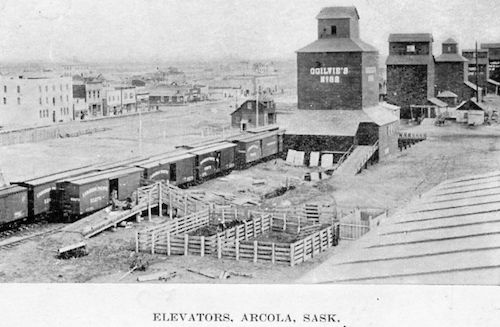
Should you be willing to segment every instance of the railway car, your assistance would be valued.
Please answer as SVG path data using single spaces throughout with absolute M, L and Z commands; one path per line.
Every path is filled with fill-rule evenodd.
M 111 195 L 116 190 L 118 200 L 124 200 L 132 196 L 135 191 L 139 188 L 143 169 L 135 167 L 120 167 L 114 169 L 82 175 L 74 178 L 67 179 L 56 184 L 59 210 L 63 221 L 73 221 L 87 214 L 102 209 L 110 203 Z
M 152 181 L 162 181 L 160 180 L 168 181 L 173 184 L 179 186 L 187 184 L 194 181 L 195 161 L 195 155 L 185 152 L 174 152 L 173 154 L 160 159 L 148 160 L 142 162 L 136 163 L 136 166 L 143 169 L 143 178 Z
M 27 188 L 17 185 L 8 185 L 10 186 L 0 187 L 0 230 L 8 229 L 17 223 L 24 220 L 28 219 L 28 192 Z
M 261 136 L 257 134 L 247 134 L 234 137 L 228 139 L 236 144 L 235 161 L 235 165 L 236 169 L 243 169 L 262 158 Z
M 195 155 L 195 178 L 198 183 L 206 179 L 214 177 L 219 174 L 224 173 L 229 173 L 235 166 L 235 151 L 236 145 L 228 142 L 219 142 L 221 143 L 201 147 L 190 150 L 189 153 Z
M 88 166 L 56 173 L 31 179 L 26 181 L 13 183 L 27 188 L 28 192 L 28 217 L 33 221 L 42 218 L 50 218 L 55 211 L 54 205 L 55 201 L 55 197 L 56 183 L 61 180 L 97 171 L 96 169 Z

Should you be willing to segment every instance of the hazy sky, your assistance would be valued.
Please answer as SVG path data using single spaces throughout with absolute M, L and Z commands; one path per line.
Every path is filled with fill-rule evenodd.
M 294 51 L 316 40 L 316 15 L 323 6 L 355 5 L 360 15 L 361 38 L 379 49 L 381 54 L 387 54 L 387 38 L 390 32 L 431 32 L 434 36 L 435 55 L 440 53 L 440 42 L 450 36 L 454 37 L 462 48 L 474 46 L 474 40 L 481 42 L 500 42 L 500 0 L 397 0 L 230 0 L 4 0 L 0 0 L 0 61 L 41 60 L 67 60 L 74 56 L 84 61 L 110 60 L 191 59 L 211 59 L 234 57 L 253 59 L 272 58 L 294 58 Z

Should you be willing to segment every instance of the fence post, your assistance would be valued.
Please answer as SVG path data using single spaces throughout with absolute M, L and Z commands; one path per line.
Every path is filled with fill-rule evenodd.
M 189 241 L 189 237 L 188 234 L 185 234 L 184 237 L 184 255 L 187 256 L 188 254 Z
M 295 251 L 294 245 L 295 247 L 295 243 L 291 243 L 290 246 L 290 266 L 294 266 L 295 253 L 294 249 Z
M 256 263 L 258 258 L 258 241 L 254 241 L 254 255 L 253 262 Z
M 314 256 L 315 245 L 314 247 L 315 240 L 315 234 L 312 234 L 311 239 L 311 258 L 315 257 Z
M 151 221 L 151 189 L 148 193 L 148 221 Z
M 222 257 L 222 250 L 221 239 L 219 234 L 217 234 L 217 251 L 218 259 L 221 259 Z
M 286 221 L 287 223 L 286 218 L 286 213 L 284 213 L 283 216 L 283 231 L 286 231 Z
M 171 247 L 170 232 L 168 231 L 166 235 L 167 243 L 167 255 L 170 256 L 171 254 Z
M 257 219 L 256 219 L 252 221 L 253 225 L 253 237 L 257 237 L 256 233 L 257 225 L 256 227 L 257 223 Z
M 330 242 L 332 238 L 331 236 L 332 228 L 334 227 L 330 226 L 327 229 L 327 248 L 331 247 L 330 246 Z M 333 242 L 332 243 L 333 245 Z
M 244 224 L 244 228 L 245 240 L 248 240 L 247 227 L 247 221 L 245 221 Z
M 204 257 L 205 247 L 205 237 L 203 236 L 202 235 L 200 239 L 201 243 L 201 251 L 200 256 L 203 257 Z
M 184 214 L 186 217 L 187 213 L 187 205 L 188 207 L 187 202 L 187 192 L 184 196 Z
M 236 239 L 235 244 L 235 253 L 236 259 L 238 262 L 239 258 L 239 247 L 240 243 L 239 239 Z
M 225 211 L 223 207 L 222 209 L 221 212 L 222 210 L 222 214 L 221 223 L 224 224 L 225 222 Z
M 136 234 L 135 245 L 135 252 L 138 253 L 139 251 L 139 233 L 137 230 Z
M 154 255 L 155 253 L 155 232 L 152 232 L 152 236 L 151 249 L 151 254 Z
M 272 264 L 276 263 L 275 262 L 275 244 L 273 241 L 272 246 L 272 252 L 271 254 Z
M 158 185 L 158 199 L 159 217 L 163 217 L 162 210 L 162 193 L 161 182 L 159 182 Z
M 303 239 L 302 242 L 303 249 L 303 253 L 302 262 L 305 262 L 306 258 L 307 251 L 306 244 L 306 239 Z

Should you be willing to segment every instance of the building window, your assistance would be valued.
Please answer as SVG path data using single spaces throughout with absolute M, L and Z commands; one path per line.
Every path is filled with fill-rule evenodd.
M 91 98 L 91 91 L 88 91 L 88 98 Z
M 48 92 L 48 85 L 45 86 L 45 91 Z
M 92 91 L 93 97 L 94 99 L 96 96 L 96 92 L 94 91 L 96 90 Z
M 409 53 L 415 53 L 416 49 L 415 51 L 415 45 L 407 45 L 406 47 L 406 51 Z
M 66 95 L 66 101 L 69 102 L 69 97 L 70 96 Z
M 19 96 L 17 99 L 17 104 L 20 105 L 21 103 L 21 99 Z
M 21 89 L 19 85 L 17 87 L 17 93 L 20 93 L 21 91 Z
M 39 100 L 39 104 L 42 105 L 42 99 L 40 96 Z
M 54 96 L 52 100 L 54 100 L 52 102 L 55 107 L 56 100 Z
M 450 46 L 446 47 L 448 48 L 448 52 L 451 52 L 452 47 Z
M 5 94 L 7 91 L 7 87 L 8 86 L 4 85 L 4 90 Z
M 42 118 L 42 112 L 40 109 L 39 113 L 39 117 Z
M 7 99 L 5 96 L 3 99 L 3 104 L 7 104 Z
M 336 26 L 331 26 L 331 35 L 337 35 L 337 30 Z
M 97 91 L 97 96 L 99 99 L 100 95 L 100 91 Z

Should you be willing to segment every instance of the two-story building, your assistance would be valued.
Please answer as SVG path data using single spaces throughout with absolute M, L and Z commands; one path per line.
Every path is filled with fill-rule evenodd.
M 246 100 L 234 111 L 231 114 L 231 126 L 242 130 L 246 130 L 250 128 L 259 127 L 277 123 L 276 110 L 276 106 L 273 100 L 269 97 L 259 98 L 258 113 L 257 111 L 255 98 Z
M 22 75 L 0 76 L 0 126 L 15 125 L 24 126 L 47 125 L 53 123 L 68 121 L 73 119 L 72 105 L 73 95 L 71 78 L 60 76 L 28 74 L 30 75 Z

